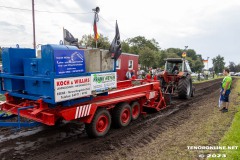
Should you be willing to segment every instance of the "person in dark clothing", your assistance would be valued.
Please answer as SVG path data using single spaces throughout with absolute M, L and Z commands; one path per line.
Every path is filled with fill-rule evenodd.
M 132 70 L 131 74 L 131 78 L 134 79 L 136 79 L 135 70 Z
M 172 73 L 176 73 L 174 72 L 179 71 L 178 63 L 176 63 L 172 70 Z

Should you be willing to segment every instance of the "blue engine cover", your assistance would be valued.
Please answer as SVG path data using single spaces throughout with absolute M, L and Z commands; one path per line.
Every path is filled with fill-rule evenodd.
M 35 56 L 35 51 L 34 49 L 30 49 L 12 48 L 5 48 L 3 49 L 2 58 L 3 65 L 2 70 L 3 68 L 2 72 L 7 74 L 14 75 L 23 75 L 24 72 L 23 67 L 23 59 L 26 58 L 34 58 Z M 4 81 L 4 89 L 8 91 L 14 91 L 23 90 L 24 88 L 24 80 L 18 79 L 11 79 L 5 78 Z
M 84 73 L 85 71 L 85 64 L 84 51 L 80 50 L 76 47 L 72 46 L 54 45 L 45 45 L 43 46 L 42 47 L 42 53 L 41 51 L 42 57 L 42 61 L 44 64 L 41 69 L 43 74 L 48 74 L 51 72 L 55 72 L 56 75 L 68 74 L 77 73 Z
M 48 78 L 52 78 L 52 81 L 25 80 L 25 92 L 28 94 L 52 98 L 54 98 L 53 79 L 57 76 L 62 76 L 66 77 L 71 74 L 80 73 L 84 73 L 85 71 L 85 64 L 84 51 L 80 50 L 76 47 L 72 46 L 56 45 L 43 45 L 41 48 L 41 58 L 29 58 L 24 60 L 24 76 L 38 76 Z

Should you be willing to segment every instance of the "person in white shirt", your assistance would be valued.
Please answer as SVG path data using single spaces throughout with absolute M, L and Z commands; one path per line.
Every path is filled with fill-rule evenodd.
M 131 76 L 131 71 L 129 69 L 126 73 L 126 77 L 127 79 L 131 79 L 132 75 Z

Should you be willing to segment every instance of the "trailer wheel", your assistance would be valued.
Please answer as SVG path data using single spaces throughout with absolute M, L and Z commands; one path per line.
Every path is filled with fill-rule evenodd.
M 135 120 L 139 117 L 140 113 L 140 104 L 138 102 L 134 102 L 131 104 L 131 108 L 132 120 Z
M 111 125 L 111 117 L 109 111 L 104 108 L 101 108 L 97 110 L 93 119 L 91 123 L 89 124 L 85 124 L 85 128 L 87 133 L 89 137 L 101 137 L 105 135 L 109 130 Z
M 121 103 L 121 104 L 116 106 L 113 111 L 113 118 L 114 126 L 117 128 L 124 127 L 128 125 L 130 123 L 131 119 L 131 108 L 129 104 L 125 103 Z

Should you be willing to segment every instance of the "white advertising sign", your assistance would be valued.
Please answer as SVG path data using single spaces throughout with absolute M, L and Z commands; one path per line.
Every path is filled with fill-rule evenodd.
M 116 89 L 117 85 L 117 81 L 116 72 L 110 72 L 106 73 L 92 74 L 91 75 L 91 86 L 92 94 L 96 94 L 106 92 L 110 91 L 108 90 Z
M 54 84 L 55 98 L 55 102 L 59 102 L 77 98 L 83 97 L 91 95 L 91 77 L 89 76 L 85 77 L 76 77 L 62 78 L 54 79 Z

